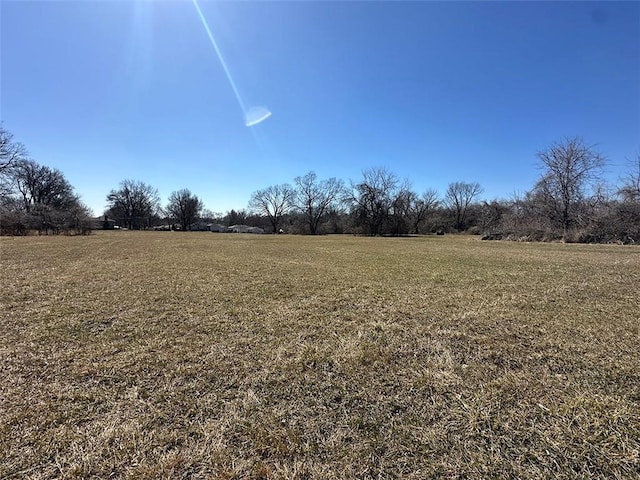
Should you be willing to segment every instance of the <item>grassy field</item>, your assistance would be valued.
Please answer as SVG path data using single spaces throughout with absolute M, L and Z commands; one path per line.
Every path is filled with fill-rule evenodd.
M 100 232 L 89 237 L 0 238 L 2 285 L 0 292 L 0 478 L 209 478 L 213 479 L 518 478 L 640 478 L 640 247 L 484 242 L 468 237 L 391 238 L 262 236 L 163 232 Z

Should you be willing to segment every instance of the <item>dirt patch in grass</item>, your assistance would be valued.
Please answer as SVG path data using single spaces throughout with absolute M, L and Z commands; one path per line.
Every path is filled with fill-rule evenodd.
M 0 238 L 2 281 L 0 308 L 2 379 L 0 383 L 0 478 L 212 478 L 216 479 L 459 478 L 640 478 L 640 386 L 639 321 L 640 250 L 635 247 L 485 242 L 463 237 L 388 238 L 259 236 L 161 232 L 101 232 L 90 237 Z

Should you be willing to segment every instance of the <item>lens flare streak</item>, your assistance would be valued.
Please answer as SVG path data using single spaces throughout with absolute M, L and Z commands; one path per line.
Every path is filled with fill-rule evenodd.
M 197 0 L 192 0 L 195 7 L 212 45 L 216 53 L 231 86 L 239 104 L 243 112 L 245 112 L 246 108 L 233 79 L 227 65 L 210 29 L 208 24 L 200 8 Z
M 191 0 L 194 6 L 220 62 L 237 100 L 240 107 L 245 117 L 245 125 L 249 127 L 258 124 L 270 116 L 272 113 L 263 107 L 254 107 L 248 111 L 247 110 L 240 94 L 222 54 L 207 22 L 200 8 L 197 0 Z M 261 113 L 256 116 L 257 110 Z

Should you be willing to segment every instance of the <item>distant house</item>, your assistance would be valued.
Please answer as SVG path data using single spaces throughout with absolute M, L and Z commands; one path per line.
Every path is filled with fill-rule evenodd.
M 112 230 L 117 228 L 115 219 L 111 219 L 106 215 L 103 216 L 95 217 L 91 219 L 92 228 L 99 230 Z
M 214 232 L 218 232 L 223 233 L 230 232 L 229 227 L 219 224 L 209 224 L 208 227 L 209 227 L 209 231 Z
M 234 225 L 229 227 L 229 230 L 234 233 L 244 233 L 263 234 L 265 230 L 259 227 L 253 227 L 246 225 Z
M 209 224 L 199 223 L 194 223 L 189 226 L 189 230 L 194 231 L 210 231 L 210 227 Z

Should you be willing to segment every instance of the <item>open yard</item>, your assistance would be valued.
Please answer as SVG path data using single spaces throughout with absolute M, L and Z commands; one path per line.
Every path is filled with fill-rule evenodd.
M 0 238 L 2 285 L 0 293 L 0 478 L 209 478 L 213 479 L 640 478 L 640 247 L 483 242 L 471 237 L 367 238 L 344 236 L 313 237 L 161 232 L 100 232 L 88 237 Z

